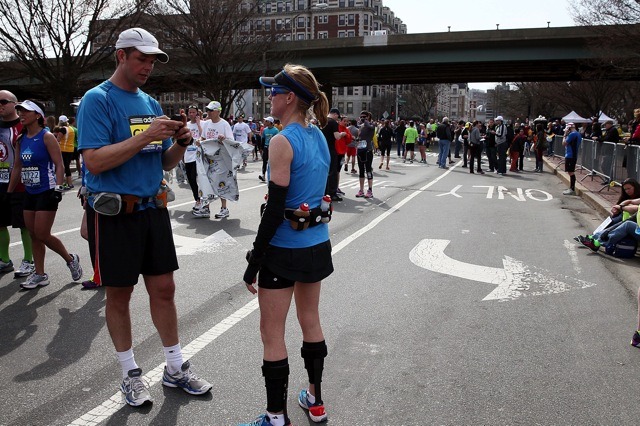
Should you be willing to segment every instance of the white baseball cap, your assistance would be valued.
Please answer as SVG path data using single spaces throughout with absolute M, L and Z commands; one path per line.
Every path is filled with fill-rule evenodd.
M 168 55 L 158 47 L 158 42 L 156 38 L 147 31 L 141 28 L 132 28 L 121 32 L 116 43 L 116 49 L 122 49 L 132 47 L 145 54 L 152 55 L 156 55 L 158 60 L 163 63 L 167 63 L 169 59 Z
M 497 116 L 495 119 L 495 121 L 504 121 L 502 116 Z
M 271 123 L 275 123 L 273 122 L 275 121 L 273 117 L 269 116 L 270 117 L 265 118 L 265 121 L 267 121 Z
M 67 122 L 69 121 L 67 116 L 65 115 L 60 115 L 58 121 L 61 122 Z
M 222 111 L 222 108 L 220 102 L 216 101 L 212 101 L 205 107 L 207 110 L 216 111 Z

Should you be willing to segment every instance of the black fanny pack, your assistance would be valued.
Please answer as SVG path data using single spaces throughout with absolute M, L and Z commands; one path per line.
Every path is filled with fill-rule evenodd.
M 332 210 L 331 206 L 328 210 L 324 211 L 319 207 L 310 209 L 308 212 L 301 213 L 299 209 L 285 209 L 285 217 L 290 223 L 292 228 L 299 231 L 315 226 L 322 223 L 327 223 L 331 220 Z

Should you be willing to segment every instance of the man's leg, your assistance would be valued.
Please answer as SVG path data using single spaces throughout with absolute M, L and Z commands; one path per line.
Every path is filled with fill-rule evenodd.
M 106 287 L 106 304 L 105 313 L 107 326 L 115 348 L 117 352 L 124 352 L 132 349 L 132 340 L 131 323 L 129 306 L 131 295 L 133 291 L 133 285 L 128 287 Z

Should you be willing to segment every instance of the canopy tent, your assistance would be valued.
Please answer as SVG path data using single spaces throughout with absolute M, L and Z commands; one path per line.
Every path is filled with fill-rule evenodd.
M 600 111 L 598 119 L 599 123 L 603 124 L 604 123 L 607 121 L 611 120 L 613 123 L 613 124 L 617 124 L 617 120 L 614 119 L 609 117 L 601 111 Z
M 592 121 L 589 119 L 583 118 L 574 111 L 572 111 L 561 119 L 565 121 L 565 123 L 589 123 Z

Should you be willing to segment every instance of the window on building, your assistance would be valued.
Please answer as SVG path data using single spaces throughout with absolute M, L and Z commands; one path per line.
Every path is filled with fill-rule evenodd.
M 346 113 L 349 114 L 353 114 L 353 102 L 347 102 Z
M 355 0 L 349 0 L 348 2 L 348 6 L 350 7 L 354 7 L 355 5 Z
M 304 10 L 307 8 L 306 1 L 308 0 L 297 0 L 297 10 Z
M 262 29 L 262 20 L 257 20 L 255 23 L 255 27 L 257 31 L 261 31 Z
M 368 110 L 367 104 L 366 102 L 362 102 L 362 110 L 366 110 L 364 111 Z
M 282 1 L 278 1 L 277 4 L 277 12 L 283 12 L 284 10 L 284 5 Z
M 349 14 L 348 17 L 348 25 L 354 25 L 355 23 L 355 15 L 353 14 Z
M 340 26 L 344 26 L 346 22 L 346 18 L 345 15 L 339 15 L 338 22 L 338 23 Z
M 354 87 L 353 89 L 353 93 L 355 96 L 359 96 L 360 92 L 360 87 Z
M 346 36 L 346 35 L 345 31 L 339 31 L 338 34 L 338 38 L 345 38 Z
M 347 37 L 355 37 L 355 30 L 349 30 L 347 33 Z
M 378 95 L 378 88 L 377 86 L 373 86 L 372 89 L 372 97 L 376 98 Z
M 328 32 L 326 31 L 321 31 L 317 33 L 317 38 L 320 39 L 328 39 Z
M 280 28 L 281 30 L 283 26 L 283 22 L 282 19 L 277 19 L 276 22 L 276 29 L 280 30 Z
M 271 3 L 269 2 L 268 1 L 265 5 L 265 11 L 266 13 L 270 13 L 272 11 L 271 7 Z
M 300 28 L 305 28 L 305 24 L 306 20 L 305 17 L 298 17 L 297 20 L 297 27 Z
M 354 87 L 350 86 L 347 89 L 347 95 L 352 96 L 354 95 Z
M 264 27 L 266 31 L 270 31 L 271 29 L 271 21 L 270 19 L 266 19 L 264 22 Z
M 305 40 L 305 35 L 307 34 L 303 33 L 298 33 L 297 36 L 297 40 Z
M 286 11 L 289 12 L 293 10 L 293 5 L 291 1 L 287 1 L 285 5 Z
M 289 30 L 290 28 L 291 30 L 291 22 L 290 18 L 286 18 L 284 21 L 285 29 Z
M 344 102 L 338 102 L 338 108 L 340 111 L 344 111 Z
M 370 0 L 364 0 L 364 7 L 368 7 L 370 6 L 369 1 Z
M 364 25 L 368 25 L 369 23 L 369 16 L 368 14 L 364 14 Z
M 348 91 L 347 87 L 343 87 L 343 92 L 344 96 L 347 96 L 347 89 Z
M 339 0 L 338 4 L 340 8 L 342 8 L 346 7 L 346 0 Z

